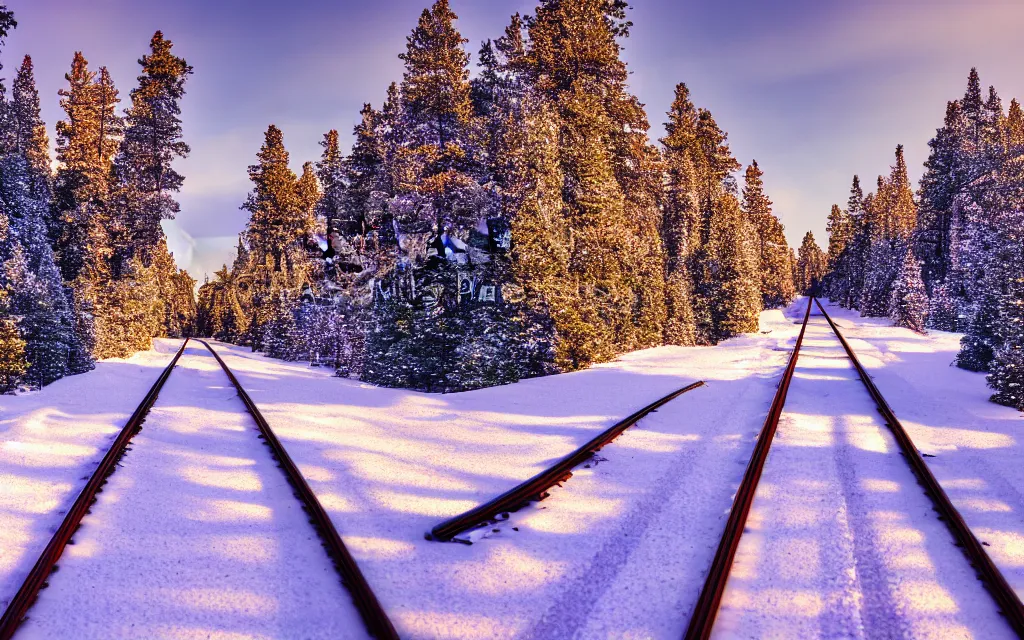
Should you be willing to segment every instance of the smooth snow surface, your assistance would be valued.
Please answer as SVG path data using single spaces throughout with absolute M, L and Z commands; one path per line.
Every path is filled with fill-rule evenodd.
M 686 627 L 738 485 L 799 327 L 806 301 L 762 314 L 761 332 L 708 348 L 667 347 L 638 352 L 589 370 L 468 393 L 437 395 L 385 389 L 331 377 L 332 371 L 272 360 L 229 345 L 215 345 L 263 412 L 324 505 L 403 638 L 679 638 Z M 76 637 L 86 620 L 114 625 L 99 637 L 359 637 L 363 628 L 304 515 L 214 361 L 198 347 L 187 352 L 126 458 L 77 535 L 19 637 Z M 819 318 L 810 332 L 719 620 L 717 637 L 1002 638 L 1010 632 L 912 477 L 835 338 Z M 1024 588 L 1024 452 L 1017 441 L 1020 413 L 988 403 L 984 377 L 949 367 L 960 337 L 952 334 L 921 336 L 836 309 L 837 321 L 922 451 L 945 488 L 1013 585 Z M 9 599 L 109 442 L 170 357 L 172 342 L 159 353 L 141 354 L 127 363 L 102 363 L 97 372 L 60 381 L 38 393 L 0 400 L 0 482 L 17 490 L 0 492 L 0 606 Z M 702 378 L 708 383 L 661 408 L 622 435 L 548 498 L 472 535 L 475 544 L 427 542 L 422 535 L 434 525 L 499 494 L 542 470 L 618 420 L 663 395 Z M 73 610 L 82 622 L 70 633 L 61 618 Z M 98 614 L 83 613 L 89 602 L 103 604 Z

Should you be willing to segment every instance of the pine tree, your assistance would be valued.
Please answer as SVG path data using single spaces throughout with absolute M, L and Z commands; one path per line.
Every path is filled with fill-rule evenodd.
M 929 306 L 929 301 L 921 275 L 920 264 L 914 255 L 909 244 L 902 259 L 902 267 L 893 288 L 890 304 L 889 316 L 894 322 L 895 326 L 908 328 L 919 333 L 924 333 L 925 321 Z
M 324 195 L 319 199 L 316 209 L 316 215 L 324 221 L 324 231 L 327 235 L 336 230 L 337 222 L 341 220 L 344 214 L 345 200 L 347 189 L 345 177 L 345 163 L 340 151 L 338 131 L 333 129 L 326 133 L 320 144 L 324 149 L 321 159 L 316 166 L 316 173 Z
M 689 89 L 681 83 L 676 86 L 675 99 L 669 112 L 665 137 L 660 140 L 664 148 L 665 182 L 662 206 L 663 212 L 662 236 L 666 257 L 666 296 L 667 318 L 664 339 L 666 343 L 687 346 L 697 344 L 696 321 L 693 306 L 694 290 L 688 265 L 699 242 L 699 196 L 697 192 L 697 176 L 692 154 L 695 148 L 697 111 L 689 98 Z M 711 320 L 708 313 L 705 325 Z
M 4 283 L 0 288 L 0 393 L 4 394 L 11 393 L 16 389 L 19 382 L 28 370 L 28 364 L 25 354 L 26 343 L 19 334 L 16 321 L 10 314 L 10 309 L 8 285 Z M 9 245 L 13 241 L 10 237 L 10 227 L 6 213 L 0 210 L 0 249 L 0 259 L 6 258 L 6 254 L 10 252 Z M 0 283 L 7 280 L 0 273 Z
M 776 308 L 788 305 L 793 299 L 795 295 L 788 262 L 789 247 L 784 234 L 784 228 L 771 209 L 772 203 L 764 193 L 763 173 L 755 160 L 746 170 L 743 194 L 743 209 L 752 225 L 757 238 L 759 258 L 760 288 L 764 308 Z
M 12 123 L 16 150 L 26 158 L 31 176 L 30 193 L 34 198 L 46 202 L 50 199 L 52 177 L 50 164 L 49 141 L 40 113 L 40 101 L 34 78 L 33 65 L 30 55 L 25 57 L 14 82 L 11 109 Z
M 20 317 L 17 330 L 26 343 L 25 356 L 32 369 L 30 382 L 40 387 L 71 373 L 79 373 L 91 367 L 91 361 L 81 355 L 83 347 L 75 332 L 75 320 L 46 235 L 45 217 L 46 203 L 35 198 L 32 191 L 33 172 L 23 154 L 11 154 L 0 159 L 0 205 L 9 213 L 10 235 L 13 241 L 3 255 L 5 272 L 0 283 L 10 294 L 10 314 Z
M 615 302 L 616 312 L 629 314 L 623 318 L 605 316 L 616 341 L 606 353 L 648 346 L 660 341 L 665 323 L 665 258 L 658 232 L 662 224 L 657 206 L 660 191 L 657 153 L 647 140 L 648 124 L 639 101 L 626 90 L 627 68 L 621 59 L 619 39 L 629 36 L 624 3 L 593 0 L 562 2 L 553 0 L 542 3 L 527 22 L 529 42 L 522 62 L 525 74 L 540 93 L 556 107 L 563 125 L 561 162 L 571 189 L 575 188 L 576 173 L 584 172 L 595 178 L 609 170 L 614 181 L 602 186 L 602 196 L 623 202 L 603 224 L 605 231 L 585 228 L 590 215 L 578 215 L 571 191 L 565 197 L 574 239 L 586 237 L 586 243 L 575 242 L 573 266 L 590 261 L 579 259 L 581 250 L 593 251 L 595 235 L 618 244 L 608 276 L 618 281 L 611 296 L 626 296 L 601 303 Z M 584 129 L 588 133 L 586 154 L 574 147 Z M 593 339 L 603 341 L 598 330 Z M 579 108 L 585 101 L 590 111 Z
M 185 179 L 171 166 L 174 159 L 187 157 L 190 150 L 182 138 L 180 101 L 184 95 L 184 85 L 192 70 L 185 60 L 171 54 L 172 44 L 157 30 L 150 43 L 151 52 L 139 60 L 143 72 L 138 78 L 139 86 L 131 92 L 132 106 L 127 110 L 125 133 L 115 160 L 113 174 L 117 185 L 109 205 L 113 255 L 112 264 L 114 277 L 119 278 L 128 261 L 137 254 L 147 267 L 163 234 L 159 221 L 175 217 L 179 207 L 172 194 L 180 190 Z
M 741 210 L 738 202 L 732 194 L 724 194 L 714 203 L 708 247 L 716 294 L 712 302 L 712 318 L 715 324 L 716 339 L 724 339 L 737 334 L 757 331 L 762 306 L 758 265 L 758 247 L 754 229 Z
M 819 284 L 825 273 L 826 265 L 825 255 L 815 240 L 812 232 L 808 231 L 804 236 L 798 252 L 797 272 L 798 276 L 797 288 L 802 293 L 808 295 L 816 295 Z
M 997 392 L 990 397 L 993 402 L 1024 410 L 1024 274 L 1020 269 L 1024 264 L 1019 252 L 1014 266 L 1018 267 L 1008 286 L 1007 291 L 1000 301 L 999 308 L 1000 321 L 998 330 L 1002 344 L 996 349 L 990 367 L 991 373 L 987 376 L 988 385 Z
M 289 155 L 284 146 L 282 132 L 275 125 L 270 125 L 265 134 L 265 141 L 258 155 L 258 164 L 248 167 L 249 177 L 255 186 L 242 207 L 251 214 L 246 233 L 246 241 L 256 257 L 270 255 L 273 260 L 274 272 L 281 272 L 285 254 L 294 251 L 296 244 L 307 229 L 307 213 L 304 209 L 305 204 L 297 191 L 298 179 L 289 167 Z
M 60 163 L 55 177 L 53 202 L 48 223 L 49 233 L 65 281 L 74 282 L 85 269 L 87 279 L 94 281 L 103 276 L 110 253 L 110 241 L 105 206 L 109 193 L 109 178 L 123 128 L 123 119 L 117 115 L 118 94 L 105 68 L 101 68 L 99 77 L 88 70 L 87 62 L 81 53 L 75 53 L 70 72 L 65 76 L 70 88 L 60 90 L 61 104 L 68 118 L 57 123 L 57 158 Z

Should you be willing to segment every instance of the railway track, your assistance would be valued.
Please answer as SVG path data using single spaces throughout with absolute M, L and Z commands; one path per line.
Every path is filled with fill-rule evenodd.
M 1024 639 L 1024 604 L 985 551 L 928 467 L 921 454 L 844 337 L 821 303 L 810 296 L 799 335 L 759 436 L 758 441 L 734 500 L 726 526 L 685 634 L 687 640 L 703 640 L 710 637 L 730 572 L 756 491 L 786 400 L 813 305 L 817 307 L 840 342 L 882 417 L 898 444 L 902 455 L 933 504 L 939 518 L 945 523 L 999 609 L 1017 635 Z
M 497 497 L 464 513 L 436 525 L 425 535 L 426 539 L 445 542 L 452 541 L 460 533 L 479 527 L 492 521 L 500 514 L 517 510 L 532 502 L 541 500 L 547 496 L 547 490 L 572 476 L 572 469 L 589 459 L 598 451 L 646 416 L 679 396 L 704 385 L 704 381 L 698 381 L 677 390 L 640 409 L 607 429 L 559 461 L 554 465 Z
M 394 627 L 316 496 L 255 404 L 218 353 L 204 340 L 196 340 L 211 353 L 231 382 L 259 430 L 263 440 L 303 506 L 363 620 L 369 634 L 379 640 L 391 640 L 399 637 Z M 78 529 L 108 477 L 114 472 L 130 441 L 141 429 L 146 417 L 189 343 L 187 338 L 157 379 L 110 446 L 96 470 L 92 474 L 0 619 L 0 640 L 12 638 L 53 571 L 65 548 Z

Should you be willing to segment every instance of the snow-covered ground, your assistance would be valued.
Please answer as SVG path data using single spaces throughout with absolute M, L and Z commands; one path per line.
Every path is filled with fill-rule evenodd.
M 19 633 L 19 638 L 213 638 L 366 638 L 361 621 L 288 482 L 259 438 L 256 426 L 229 381 L 210 353 L 200 343 L 190 343 L 119 469 L 110 479 L 65 553 Z
M 799 326 L 805 301 L 762 314 L 762 332 L 709 348 L 661 348 L 635 353 L 590 370 L 467 393 L 438 395 L 383 389 L 332 377 L 329 371 L 268 359 L 241 348 L 217 345 L 315 490 L 403 638 L 678 638 L 688 621 L 731 502 Z M 308 524 L 211 358 L 190 349 L 140 434 L 36 605 L 26 637 L 57 633 L 45 619 L 78 615 L 91 598 L 118 613 L 118 630 L 134 622 L 159 637 L 363 637 L 362 627 L 333 573 L 296 592 L 285 571 L 321 573 L 329 565 Z M 811 332 L 766 471 L 719 626 L 722 637 L 793 637 L 795 629 L 822 636 L 878 637 L 875 615 L 911 634 L 987 638 L 1006 631 L 987 596 L 917 488 L 879 423 L 869 397 L 822 330 Z M 955 501 L 1014 585 L 1024 587 L 1024 504 L 1020 449 L 1013 431 L 1020 414 L 988 403 L 983 376 L 950 368 L 958 336 L 935 334 L 923 337 L 837 310 L 838 322 L 921 449 Z M 0 606 L 5 605 L 108 443 L 170 357 L 171 343 L 160 343 L 162 353 L 149 352 L 21 397 L 0 397 L 0 481 L 17 491 L 0 493 Z M 621 417 L 697 379 L 708 382 L 640 421 L 544 501 L 514 514 L 471 545 L 425 541 L 429 528 L 514 486 L 557 460 Z M 147 617 L 137 618 L 136 594 L 149 594 Z M 87 577 L 97 590 L 90 596 L 73 593 Z M 117 576 L 125 584 L 101 586 L 102 576 Z M 135 367 L 119 380 L 112 379 L 117 367 Z M 158 497 L 163 506 L 144 507 L 145 496 Z
M 40 391 L 18 396 L 0 396 L 0 607 L 6 607 L 48 540 L 131 414 L 171 359 L 181 342 L 158 340 L 153 350 L 140 353 L 127 360 L 113 359 L 98 363 L 95 372 L 61 379 Z
M 814 308 L 772 450 L 766 464 L 715 627 L 717 638 L 931 638 L 938 640 L 961 638 L 1011 638 L 1015 636 L 932 508 L 835 334 Z M 890 335 L 889 344 L 900 344 L 914 334 L 890 327 L 880 332 Z M 891 402 L 905 394 L 879 378 L 878 385 Z M 908 367 L 907 373 L 918 378 L 925 372 Z M 864 361 L 865 366 L 875 372 L 881 365 Z M 914 402 L 929 402 L 929 396 L 919 396 Z M 1011 563 L 1018 564 L 1024 557 L 1019 554 Z M 922 391 L 935 393 L 922 383 Z

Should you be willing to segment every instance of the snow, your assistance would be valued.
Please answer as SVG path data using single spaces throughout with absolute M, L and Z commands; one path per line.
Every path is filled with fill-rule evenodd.
M 199 343 L 190 343 L 118 471 L 110 479 L 62 559 L 20 631 L 19 638 L 172 638 L 305 637 L 366 638 L 362 624 L 313 528 L 266 447 L 257 438 L 257 427 L 215 359 Z
M 665 347 L 629 354 L 589 370 L 466 393 L 439 395 L 384 389 L 331 376 L 332 371 L 269 359 L 230 345 L 215 345 L 269 421 L 323 504 L 403 638 L 679 638 L 690 616 L 734 495 L 795 337 L 805 301 L 762 315 L 762 331 L 710 348 Z M 210 357 L 190 348 L 151 415 L 35 607 L 20 637 L 126 634 L 141 637 L 360 637 L 362 625 L 290 491 Z M 918 486 L 822 319 L 810 331 L 716 628 L 717 637 L 1006 637 L 1010 632 Z M 918 335 L 836 309 L 834 316 L 919 447 L 955 502 L 1014 586 L 1024 588 L 1024 502 L 1017 412 L 988 403 L 983 376 L 949 368 L 959 337 L 951 334 Z M 18 492 L 1 494 L 0 604 L 10 598 L 87 473 L 169 357 L 169 348 L 55 383 L 37 394 L 0 399 L 0 474 Z M 474 545 L 426 541 L 425 531 L 534 475 L 629 413 L 697 379 L 708 384 L 669 403 L 623 434 L 545 500 L 473 534 Z M 118 624 L 113 631 L 90 631 L 102 620 Z M 100 614 L 87 614 L 90 601 L 104 604 Z
M 715 637 L 886 638 L 1010 638 L 1015 637 L 947 530 L 935 513 L 835 335 L 814 309 L 779 427 L 739 548 L 715 628 Z M 888 328 L 894 344 L 911 332 Z M 899 395 L 878 381 L 887 399 Z
M 181 341 L 157 340 L 154 350 L 139 353 L 129 359 L 111 359 L 98 363 L 95 371 L 58 380 L 41 391 L 15 396 L 0 396 L 0 562 L 0 607 L 6 607 L 45 545 L 123 425 L 171 359 Z
M 765 335 L 744 336 L 717 348 L 661 348 L 636 353 L 586 371 L 478 391 L 441 396 L 386 389 L 330 378 L 327 372 L 267 359 L 227 345 L 218 348 L 310 481 L 403 638 L 457 638 L 568 637 L 578 629 L 583 638 L 628 629 L 677 637 L 714 549 L 714 543 L 755 436 L 798 328 L 779 311 L 765 313 Z M 549 499 L 510 516 L 472 546 L 429 542 L 423 536 L 432 526 L 489 499 L 541 471 L 623 417 L 658 398 L 701 378 L 709 383 L 661 408 L 600 452 L 606 461 L 581 470 Z M 652 577 L 659 586 L 657 597 L 635 585 L 634 579 L 650 584 Z M 652 575 L 650 561 L 631 562 L 648 553 L 662 570 Z M 680 549 L 679 539 L 700 540 L 694 549 Z M 633 584 L 625 596 L 608 591 Z

